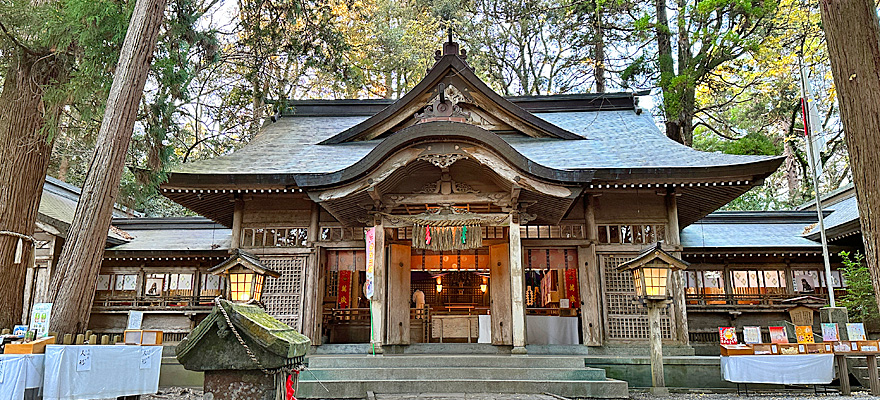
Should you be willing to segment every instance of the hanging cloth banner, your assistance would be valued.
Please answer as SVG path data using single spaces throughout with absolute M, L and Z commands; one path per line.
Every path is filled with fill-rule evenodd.
M 567 298 L 569 299 L 569 303 L 571 308 L 578 308 L 580 303 L 579 294 L 578 274 L 577 269 L 573 268 L 569 268 L 565 270 L 564 280 L 566 287 Z
M 351 293 L 352 271 L 346 270 L 339 270 L 338 275 L 337 308 L 342 309 L 346 309 L 351 308 Z

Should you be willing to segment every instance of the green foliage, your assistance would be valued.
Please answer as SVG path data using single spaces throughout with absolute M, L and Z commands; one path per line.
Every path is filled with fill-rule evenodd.
M 846 293 L 839 300 L 840 305 L 847 308 L 850 320 L 854 322 L 862 322 L 872 327 L 880 326 L 880 314 L 875 296 L 872 279 L 863 255 L 858 253 L 852 254 L 844 251 L 840 253 L 844 267 L 842 271 L 847 288 Z

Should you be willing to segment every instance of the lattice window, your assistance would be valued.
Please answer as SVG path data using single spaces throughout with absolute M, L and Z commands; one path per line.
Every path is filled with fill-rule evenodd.
M 635 303 L 635 290 L 631 272 L 619 272 L 615 269 L 620 264 L 635 258 L 629 255 L 606 255 L 601 257 L 604 270 L 605 301 L 607 321 L 607 336 L 609 340 L 620 340 L 647 339 L 649 335 L 649 326 L 647 318 L 647 309 L 639 304 Z M 671 339 L 673 330 L 668 308 L 661 311 L 661 326 L 664 339 Z
M 323 226 L 320 228 L 318 240 L 321 241 L 355 241 L 364 240 L 364 228 L 360 227 L 329 227 Z
M 325 298 L 336 298 L 338 291 L 338 271 L 328 271 L 325 280 Z
M 268 267 L 282 274 L 278 279 L 267 279 L 262 300 L 269 314 L 299 331 L 302 327 L 302 305 L 303 287 L 305 280 L 305 271 L 307 256 L 295 256 L 291 257 L 261 257 L 261 261 Z
M 532 239 L 536 238 L 547 239 L 584 239 L 584 225 L 529 225 L 529 226 L 520 226 L 521 234 L 521 238 L 526 239 Z
M 283 227 L 279 228 L 244 228 L 242 234 L 241 247 L 308 247 L 307 236 L 308 238 L 308 228 L 304 227 Z
M 666 226 L 661 224 L 616 225 L 598 225 L 598 237 L 599 243 L 606 244 L 650 244 L 666 239 L 665 234 Z

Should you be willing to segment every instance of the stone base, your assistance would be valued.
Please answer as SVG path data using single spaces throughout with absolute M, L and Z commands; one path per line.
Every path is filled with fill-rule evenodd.
M 819 310 L 820 316 L 820 321 L 823 323 L 837 323 L 839 328 L 839 335 L 841 340 L 849 340 L 845 324 L 848 322 L 848 315 L 846 307 L 824 307 Z
M 275 387 L 274 376 L 265 374 L 258 370 L 216 370 L 205 372 L 204 391 L 205 400 L 238 400 L 242 399 L 263 400 L 275 400 Z
M 652 396 L 657 397 L 664 397 L 669 396 L 669 392 L 668 388 L 664 387 L 650 387 L 649 392 Z
M 528 353 L 527 349 L 524 347 L 513 347 L 511 351 L 511 354 L 518 355 L 524 355 Z

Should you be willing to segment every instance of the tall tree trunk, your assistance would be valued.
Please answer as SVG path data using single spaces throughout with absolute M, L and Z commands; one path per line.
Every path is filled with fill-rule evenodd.
M 68 75 L 64 63 L 54 55 L 34 54 L 24 50 L 14 50 L 7 53 L 8 65 L 0 99 L 0 154 L 0 231 L 0 275 L 4 279 L 0 289 L 0 327 L 10 327 L 21 322 L 26 270 L 33 247 L 32 241 L 23 240 L 19 257 L 15 257 L 20 238 L 12 234 L 33 236 L 46 172 L 53 143 L 54 136 L 46 135 L 44 129 L 48 123 L 57 125 L 60 107 L 43 102 L 44 88 L 65 81 Z
M 821 15 L 843 124 L 857 198 L 866 257 L 874 288 L 876 299 L 880 301 L 880 240 L 880 80 L 880 33 L 874 0 L 820 0 Z
M 137 0 L 126 35 L 96 144 L 94 156 L 90 165 L 77 210 L 59 260 L 56 272 L 52 278 L 50 298 L 54 304 L 50 329 L 59 332 L 80 332 L 87 327 L 113 209 L 133 129 L 164 12 L 165 0 Z
M 605 54 L 604 31 L 602 25 L 603 20 L 601 6 L 594 0 L 593 5 L 595 10 L 594 15 L 594 63 L 595 89 L 597 93 L 604 93 L 606 90 L 605 61 L 606 57 Z
M 663 97 L 663 111 L 666 118 L 666 132 L 667 136 L 679 142 L 683 142 L 681 135 L 681 128 L 677 114 L 678 107 L 676 99 L 677 95 L 672 87 L 672 81 L 675 75 L 674 62 L 672 55 L 671 34 L 668 21 L 666 0 L 655 0 L 656 12 L 656 19 L 655 31 L 658 48 L 658 66 L 660 74 L 660 85 Z

